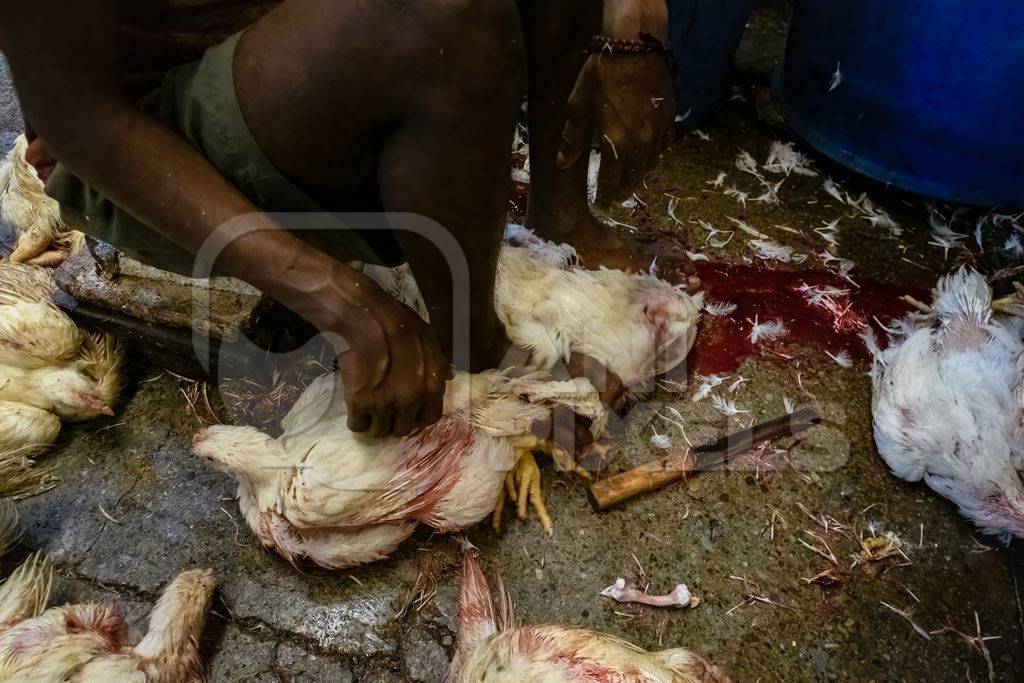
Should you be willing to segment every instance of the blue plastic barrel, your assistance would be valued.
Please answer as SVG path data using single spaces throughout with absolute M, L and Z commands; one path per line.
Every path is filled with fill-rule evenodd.
M 753 0 L 668 0 L 669 20 L 669 41 L 676 59 L 678 70 L 674 85 L 678 114 L 684 118 L 679 125 L 686 130 L 699 127 L 717 114 L 730 96 L 734 56 L 741 39 L 752 8 Z
M 1024 1 L 1013 0 L 796 0 L 783 63 L 775 74 L 774 95 L 789 125 L 812 146 L 841 164 L 873 178 L 913 192 L 953 202 L 983 205 L 1024 206 Z

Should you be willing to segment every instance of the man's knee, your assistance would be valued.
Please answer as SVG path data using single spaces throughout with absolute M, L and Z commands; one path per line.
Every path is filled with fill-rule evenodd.
M 518 107 L 525 93 L 526 85 L 526 58 L 521 24 L 514 0 L 437 0 L 427 5 L 439 5 L 445 8 L 439 13 L 447 19 L 441 33 L 447 37 L 445 50 L 450 52 L 443 61 L 452 68 L 447 81 L 466 97 L 490 99 L 496 102 L 511 103 Z

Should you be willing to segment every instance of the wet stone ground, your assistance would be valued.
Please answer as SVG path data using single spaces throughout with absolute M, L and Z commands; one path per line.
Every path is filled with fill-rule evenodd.
M 746 335 L 742 320 L 762 305 L 740 291 L 718 291 L 737 306 L 735 327 L 719 322 L 704 326 L 696 359 L 615 426 L 617 445 L 608 470 L 614 472 L 661 455 L 649 442 L 654 429 L 677 444 L 702 443 L 783 413 L 784 399 L 818 408 L 825 422 L 801 441 L 746 458 L 730 471 L 710 473 L 599 515 L 589 509 L 583 481 L 547 472 L 543 488 L 557 528 L 549 539 L 535 521 L 511 520 L 501 535 L 484 523 L 469 532 L 490 577 L 503 576 L 522 622 L 574 624 L 616 634 L 648 649 L 685 646 L 710 657 L 740 681 L 983 681 L 990 675 L 984 655 L 963 636 L 999 636 L 985 642 L 996 681 L 1024 680 L 1021 623 L 1007 551 L 977 534 L 947 503 L 924 487 L 895 480 L 877 455 L 871 438 L 869 366 L 849 339 L 807 335 L 720 358 L 713 354 L 734 335 Z M 198 425 L 177 378 L 140 367 L 117 417 L 67 427 L 44 461 L 60 480 L 59 487 L 19 504 L 26 529 L 22 550 L 4 563 L 4 572 L 31 550 L 48 552 L 60 569 L 53 602 L 114 601 L 140 632 L 159 590 L 183 569 L 211 567 L 220 585 L 204 643 L 214 681 L 438 681 L 453 651 L 457 548 L 453 540 L 420 532 L 386 562 L 339 573 L 295 569 L 259 548 L 240 519 L 231 480 L 206 468 L 187 451 Z M 822 272 L 825 243 L 813 229 L 840 217 L 835 255 L 855 262 L 851 277 L 895 293 L 926 290 L 951 263 L 930 240 L 922 201 L 886 191 L 816 160 L 817 177 L 793 176 L 782 185 L 779 204 L 741 203 L 723 192 L 731 186 L 757 197 L 761 183 L 733 166 L 740 147 L 763 164 L 772 141 L 790 139 L 785 132 L 758 121 L 752 86 L 714 124 L 684 138 L 649 181 L 637 207 L 610 212 L 623 231 L 670 238 L 721 266 L 762 268 L 742 230 L 723 248 L 711 248 L 700 219 L 718 229 L 735 229 L 727 217 L 737 218 L 808 258 L 801 264 L 773 264 L 799 283 L 802 273 Z M 597 594 L 620 576 L 662 593 L 683 582 L 701 601 L 694 609 L 668 610 L 615 604 Z M 857 217 L 822 190 L 823 177 L 830 176 L 854 196 L 865 190 L 905 228 L 899 238 Z M 692 401 L 700 370 L 730 376 L 716 391 L 745 412 L 727 418 L 708 401 Z M 860 538 L 896 534 L 902 552 L 878 561 L 861 557 Z M 845 369 L 825 354 L 849 350 L 854 364 Z M 673 417 L 677 409 L 686 434 L 658 414 Z M 710 184 L 723 170 L 728 175 L 721 188 Z M 672 197 L 678 222 L 667 216 Z

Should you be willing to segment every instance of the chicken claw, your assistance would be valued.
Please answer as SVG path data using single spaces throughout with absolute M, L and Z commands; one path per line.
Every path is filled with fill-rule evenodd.
M 1024 317 L 1024 285 L 1018 282 L 1013 282 L 1015 293 L 1000 299 L 993 300 L 991 306 L 993 311 L 1001 314 L 1019 317 Z
M 549 536 L 553 535 L 553 523 L 545 505 L 540 484 L 541 480 L 540 469 L 530 449 L 521 449 L 519 460 L 514 470 L 506 475 L 504 486 L 500 491 L 493 518 L 493 526 L 496 531 L 500 531 L 503 511 L 506 500 L 517 503 L 518 507 L 517 513 L 519 518 L 525 520 L 528 515 L 528 509 L 532 505 L 536 512 L 545 531 Z

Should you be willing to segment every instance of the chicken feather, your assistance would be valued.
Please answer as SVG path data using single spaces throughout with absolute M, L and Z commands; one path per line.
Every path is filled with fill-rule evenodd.
M 457 373 L 446 390 L 444 415 L 438 422 L 407 437 L 376 439 L 349 431 L 340 380 L 335 373 L 315 379 L 282 422 L 284 431 L 278 440 L 246 427 L 212 426 L 196 435 L 192 451 L 239 481 L 239 505 L 247 522 L 264 545 L 294 563 L 305 558 L 322 566 L 337 569 L 384 558 L 422 522 L 442 531 L 453 531 L 474 524 L 493 511 L 506 474 L 516 464 L 516 439 L 536 441 L 531 432 L 533 424 L 549 417 L 553 405 L 566 405 L 590 419 L 596 434 L 604 427 L 604 410 L 596 391 L 585 378 L 553 382 L 535 374 L 514 378 L 493 371 L 472 375 Z
M 993 317 L 990 288 L 980 274 L 964 268 L 941 279 L 934 291 L 931 315 L 908 316 L 890 336 L 890 347 L 875 354 L 872 371 L 874 432 L 879 452 L 896 476 L 911 481 L 924 480 L 930 487 L 956 504 L 962 513 L 985 532 L 1008 540 L 1015 535 L 1024 538 L 1024 486 L 1019 473 L 1024 463 L 1024 346 L 1020 319 Z
M 55 288 L 51 274 L 44 269 L 9 262 L 0 264 L 0 401 L 8 403 L 0 407 L 0 418 L 8 427 L 0 436 L 0 448 L 15 448 L 25 445 L 50 444 L 58 434 L 53 428 L 54 422 L 37 413 L 43 410 L 65 420 L 77 421 L 92 419 L 101 414 L 112 414 L 111 406 L 115 403 L 120 390 L 122 350 L 115 340 L 105 335 L 91 335 L 80 330 L 71 319 L 52 302 L 51 296 Z M 23 410 L 12 410 L 10 403 L 23 404 Z M 26 420 L 19 424 L 19 416 Z
M 586 270 L 564 259 L 560 262 L 551 258 L 546 242 L 519 247 L 508 245 L 503 249 L 499 262 L 495 294 L 496 309 L 512 341 L 532 351 L 536 367 L 547 370 L 568 361 L 572 353 L 581 353 L 594 358 L 616 373 L 635 394 L 650 389 L 652 378 L 677 366 L 686 356 L 692 346 L 703 301 L 703 294 L 691 295 L 650 274 L 629 274 L 612 269 Z
M 445 679 L 446 683 L 473 683 L 484 680 L 499 683 L 517 683 L 521 681 L 535 681 L 539 683 L 572 683 L 578 681 L 656 681 L 662 683 L 729 683 L 730 679 L 719 669 L 691 651 L 680 648 L 650 653 L 618 637 L 579 628 L 553 625 L 531 626 L 515 626 L 512 618 L 501 616 L 494 606 L 487 582 L 470 548 L 463 555 L 462 585 L 458 605 L 458 642 L 455 655 Z
M 79 232 L 70 229 L 61 219 L 59 203 L 46 195 L 44 184 L 25 157 L 28 146 L 27 138 L 23 135 L 17 138 L 14 145 L 0 165 L 0 217 L 15 229 L 18 239 L 15 249 L 10 258 L 13 263 L 29 263 L 39 265 L 56 265 L 63 260 L 64 254 L 78 250 L 84 245 L 84 236 Z
M 151 615 L 149 629 L 143 640 L 133 647 L 128 638 L 124 620 L 112 605 L 91 604 L 56 607 L 43 611 L 45 596 L 35 616 L 26 616 L 13 623 L 0 623 L 0 680 L 60 683 L 67 681 L 110 681 L 114 683 L 177 683 L 203 680 L 203 667 L 199 654 L 199 642 L 213 590 L 213 577 L 210 571 L 187 571 L 175 578 L 158 600 Z M 36 587 L 49 587 L 49 578 L 36 577 Z

